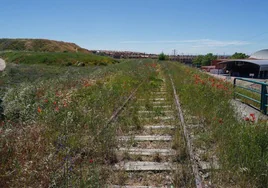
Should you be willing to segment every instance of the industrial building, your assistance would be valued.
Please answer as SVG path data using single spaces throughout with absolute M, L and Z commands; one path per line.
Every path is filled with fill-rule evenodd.
M 229 59 L 217 60 L 216 69 L 223 69 L 225 73 L 227 73 L 231 75 L 232 76 L 244 77 L 261 78 L 268 78 L 268 49 L 264 49 L 256 52 L 251 55 L 248 59 Z

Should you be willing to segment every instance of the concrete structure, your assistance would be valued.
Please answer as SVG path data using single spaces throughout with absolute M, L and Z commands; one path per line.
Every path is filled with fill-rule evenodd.
M 0 59 L 0 71 L 3 71 L 5 69 L 6 65 L 4 60 L 2 59 Z

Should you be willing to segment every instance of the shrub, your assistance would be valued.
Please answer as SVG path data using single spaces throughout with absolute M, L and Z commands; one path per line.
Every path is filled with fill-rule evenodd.
M 158 59 L 162 61 L 165 60 L 167 60 L 168 59 L 166 55 L 162 52 L 161 55 L 160 53 Z

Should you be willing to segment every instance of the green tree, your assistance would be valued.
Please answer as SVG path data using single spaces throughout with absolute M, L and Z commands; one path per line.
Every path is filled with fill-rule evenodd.
M 244 53 L 240 53 L 236 52 L 229 58 L 232 59 L 245 59 L 249 57 L 249 56 Z
M 203 67 L 204 66 L 208 66 L 212 64 L 211 63 L 212 61 L 217 59 L 217 56 L 213 55 L 212 53 L 208 53 L 208 54 L 203 57 L 205 58 L 203 58 L 201 63 Z
M 193 64 L 197 65 L 201 65 L 202 60 L 204 56 L 203 55 L 200 55 L 196 56 L 193 60 Z
M 197 65 L 207 66 L 212 64 L 211 63 L 212 61 L 217 59 L 217 56 L 216 56 L 211 53 L 206 54 L 208 55 L 200 55 L 194 58 L 193 63 Z
M 158 59 L 161 60 L 167 60 L 167 57 L 162 51 L 161 55 L 160 53 Z

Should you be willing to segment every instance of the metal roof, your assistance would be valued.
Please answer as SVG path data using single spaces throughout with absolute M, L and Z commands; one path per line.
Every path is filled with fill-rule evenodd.
M 249 57 L 255 59 L 260 59 L 265 60 L 263 59 L 268 59 L 268 49 L 264 49 L 259 51 L 258 51 L 254 53 Z
M 221 64 L 225 64 L 229 62 L 243 62 L 255 64 L 259 66 L 260 67 L 260 71 L 268 71 L 268 59 L 266 60 L 259 60 L 243 59 L 228 59 L 228 60 L 218 63 Z

